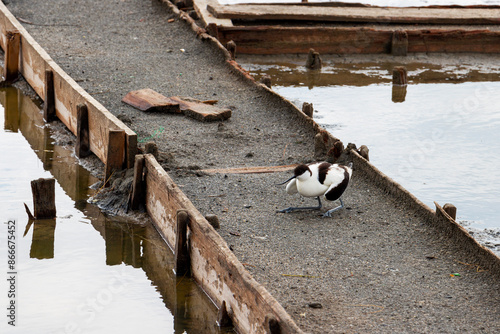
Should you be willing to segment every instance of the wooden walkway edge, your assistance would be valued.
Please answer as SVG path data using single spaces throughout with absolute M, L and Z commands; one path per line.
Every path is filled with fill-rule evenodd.
M 41 98 L 48 102 L 46 91 L 53 91 L 54 106 L 56 115 L 73 134 L 77 135 L 77 105 L 86 105 L 88 109 L 88 122 L 90 141 L 90 149 L 103 163 L 108 164 L 108 160 L 114 162 L 108 169 L 118 169 L 134 166 L 134 157 L 137 151 L 137 135 L 84 90 L 55 63 L 45 51 L 30 35 L 6 7 L 3 3 L 0 3 L 0 45 L 5 52 L 7 44 L 7 36 L 13 32 L 19 33 L 21 37 L 19 56 L 19 72 Z M 124 143 L 109 142 L 109 132 L 115 130 L 120 130 L 124 132 L 124 136 L 115 137 Z M 125 147 L 117 153 L 122 156 L 110 158 L 107 151 L 111 147 Z M 52 82 L 46 81 L 52 76 Z M 47 77 L 47 72 L 53 74 Z
M 500 8 L 459 8 L 407 7 L 353 7 L 313 6 L 306 4 L 285 5 L 245 4 L 232 4 L 230 5 L 208 5 L 208 11 L 219 19 L 248 20 L 300 21 L 315 21 L 344 23 L 348 22 L 379 23 L 420 24 L 462 25 L 469 24 L 479 25 L 500 24 Z

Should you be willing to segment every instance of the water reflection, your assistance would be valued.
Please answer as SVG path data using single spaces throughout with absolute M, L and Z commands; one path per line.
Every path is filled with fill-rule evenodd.
M 213 304 L 190 278 L 177 278 L 173 272 L 174 259 L 171 251 L 149 222 L 138 223 L 106 216 L 95 206 L 86 201 L 93 192 L 88 188 L 98 180 L 79 165 L 73 154 L 73 149 L 55 144 L 72 144 L 72 136 L 59 135 L 54 141 L 51 129 L 44 124 L 39 106 L 15 88 L 0 89 L 0 102 L 5 108 L 3 134 L 20 132 L 36 155 L 44 176 L 49 172 L 56 180 L 56 204 L 62 216 L 48 220 L 28 220 L 21 202 L 30 203 L 32 194 L 26 191 L 18 198 L 13 192 L 29 184 L 31 180 L 40 177 L 39 167 L 16 161 L 23 154 L 21 142 L 6 138 L 5 145 L 18 148 L 15 152 L 2 152 L 11 157 L 10 163 L 1 163 L 3 175 L 0 186 L 3 190 L 2 200 L 8 205 L 6 212 L 11 217 L 18 217 L 20 230 L 18 234 L 19 262 L 24 264 L 19 304 L 24 313 L 18 329 L 27 332 L 66 332 L 69 327 L 86 333 L 100 333 L 110 330 L 127 333 L 141 331 L 152 333 L 227 333 L 233 330 L 221 330 L 216 324 L 217 310 Z M 71 199 L 67 202 L 59 192 L 60 188 Z M 52 291 L 49 299 L 40 296 L 45 291 Z M 6 196 L 12 197 L 10 201 L 6 201 Z

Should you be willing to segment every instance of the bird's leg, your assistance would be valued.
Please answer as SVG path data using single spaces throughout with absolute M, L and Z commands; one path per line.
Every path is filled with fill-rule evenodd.
M 344 204 L 341 198 L 339 198 L 340 202 L 341 205 L 333 209 L 329 210 L 323 214 L 323 217 L 329 217 L 333 216 L 331 214 L 336 211 L 340 209 L 344 208 Z
M 289 213 L 298 210 L 318 210 L 322 208 L 322 204 L 319 196 L 317 197 L 318 201 L 318 206 L 314 207 L 290 207 L 282 210 L 278 210 L 277 212 L 284 213 Z

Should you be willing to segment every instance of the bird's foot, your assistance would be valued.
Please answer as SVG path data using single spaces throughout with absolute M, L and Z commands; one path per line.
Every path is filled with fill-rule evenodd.
M 344 204 L 341 198 L 340 201 L 341 205 L 333 209 L 329 210 L 323 214 L 323 217 L 332 217 L 332 213 L 341 209 L 344 208 Z

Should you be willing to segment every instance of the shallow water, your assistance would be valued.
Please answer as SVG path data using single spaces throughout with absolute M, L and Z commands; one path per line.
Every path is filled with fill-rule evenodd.
M 4 274 L 0 284 L 0 303 L 3 309 L 0 333 L 221 333 L 216 324 L 216 308 L 189 278 L 176 278 L 173 272 L 173 256 L 152 225 L 138 225 L 107 218 L 93 205 L 86 201 L 92 193 L 88 187 L 98 181 L 79 165 L 73 155 L 73 149 L 55 145 L 51 129 L 44 124 L 39 107 L 15 89 L 0 89 L 0 102 L 6 109 L 0 108 L 0 172 L 0 201 L 1 205 L 0 246 L 1 269 Z M 25 202 L 33 211 L 30 180 L 56 177 L 56 197 L 57 219 L 30 222 L 23 206 Z M 15 236 L 15 268 L 8 268 L 8 249 L 7 240 L 8 236 Z M 8 296 L 10 286 L 6 280 L 12 271 L 16 272 L 15 296 Z M 15 301 L 15 328 L 10 326 L 7 307 L 11 301 Z M 8 220 L 15 221 L 15 233 L 8 233 L 8 224 Z M 56 136 L 61 144 L 68 144 L 68 137 Z
M 301 62 L 289 56 L 287 61 L 272 62 L 273 57 L 246 57 L 237 61 L 257 79 L 264 75 L 271 75 L 273 84 L 273 90 L 301 107 L 304 102 L 313 103 L 315 120 L 345 144 L 352 142 L 358 146 L 367 145 L 370 150 L 370 160 L 379 169 L 402 185 L 433 210 L 435 201 L 442 205 L 452 202 L 457 208 L 457 220 L 473 232 L 482 231 L 476 237 L 492 249 L 500 251 L 500 172 L 497 166 L 500 165 L 500 103 L 500 69 L 482 66 L 450 65 L 419 63 L 407 64 L 409 85 L 405 88 L 392 85 L 392 69 L 397 63 L 338 63 L 326 61 L 322 71 L 307 71 Z

